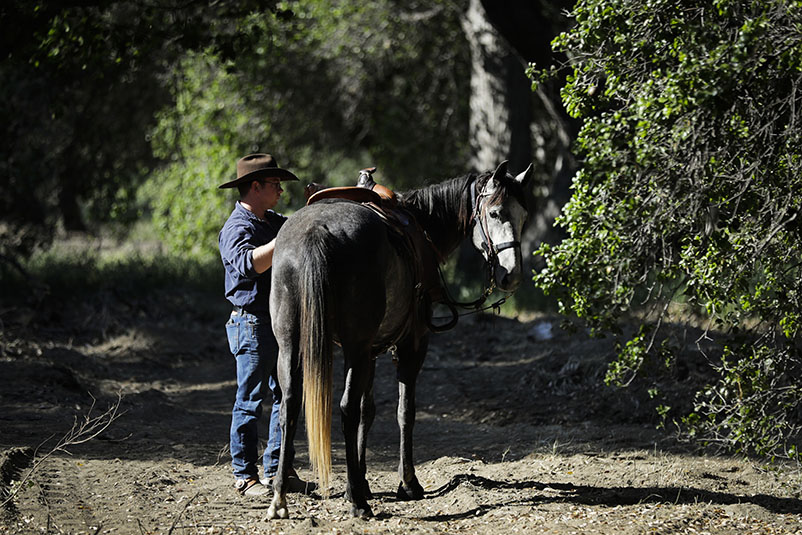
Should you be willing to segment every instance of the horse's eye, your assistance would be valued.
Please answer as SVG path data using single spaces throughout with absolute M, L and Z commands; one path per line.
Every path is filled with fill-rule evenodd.
M 489 216 L 494 219 L 499 219 L 500 217 L 500 216 L 499 212 L 495 211 L 491 211 L 487 213 L 489 214 Z

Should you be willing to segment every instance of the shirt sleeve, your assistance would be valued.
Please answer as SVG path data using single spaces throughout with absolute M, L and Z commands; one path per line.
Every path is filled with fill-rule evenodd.
M 239 226 L 224 227 L 219 236 L 219 246 L 222 259 L 225 264 L 242 276 L 248 279 L 255 279 L 259 274 L 255 271 L 253 263 L 253 250 L 258 246 L 255 242 L 253 230 L 241 225 Z

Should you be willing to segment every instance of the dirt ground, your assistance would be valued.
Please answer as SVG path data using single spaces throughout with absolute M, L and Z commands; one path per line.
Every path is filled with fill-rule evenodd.
M 179 293 L 131 304 L 110 296 L 87 303 L 49 303 L 44 313 L 13 306 L 2 311 L 0 375 L 0 533 L 252 534 L 451 533 L 506 535 L 516 533 L 711 533 L 744 534 L 802 533 L 802 473 L 798 467 L 779 464 L 767 466 L 756 460 L 699 453 L 658 428 L 647 396 L 637 390 L 617 391 L 603 386 L 604 367 L 613 343 L 559 330 L 555 317 L 541 316 L 520 320 L 487 315 L 464 317 L 455 330 L 435 336 L 419 384 L 415 450 L 418 476 L 427 493 L 423 501 L 403 502 L 396 500 L 398 449 L 394 371 L 389 355 L 378 358 L 376 397 L 378 413 L 369 441 L 368 478 L 375 496 L 371 504 L 376 517 L 366 520 L 350 519 L 344 497 L 344 456 L 338 416 L 333 435 L 334 480 L 331 499 L 291 495 L 289 520 L 267 521 L 268 498 L 242 498 L 233 491 L 227 447 L 230 410 L 235 388 L 234 367 L 224 339 L 225 304 Z M 298 467 L 302 477 L 310 477 L 304 438 L 298 437 Z M 82 423 L 101 426 L 68 439 L 68 444 L 56 449 L 59 440 Z M 110 422 L 107 412 L 121 394 L 118 416 Z M 552 326 L 552 339 L 537 339 Z

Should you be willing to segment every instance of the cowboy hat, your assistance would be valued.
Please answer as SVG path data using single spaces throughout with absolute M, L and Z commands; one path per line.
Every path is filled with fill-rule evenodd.
M 271 155 L 262 153 L 257 153 L 248 155 L 240 159 L 237 163 L 237 178 L 219 186 L 219 189 L 232 188 L 244 182 L 255 180 L 262 178 L 277 178 L 282 181 L 287 180 L 300 180 L 292 173 L 277 166 L 275 159 Z

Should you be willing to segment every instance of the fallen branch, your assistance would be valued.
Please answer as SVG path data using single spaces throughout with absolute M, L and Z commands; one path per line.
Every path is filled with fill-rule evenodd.
M 3 501 L 0 503 L 0 507 L 4 507 L 17 495 L 19 491 L 33 476 L 45 460 L 57 452 L 61 452 L 72 455 L 68 448 L 76 445 L 83 444 L 97 437 L 106 430 L 121 415 L 119 411 L 122 398 L 122 394 L 118 392 L 116 401 L 102 414 L 92 417 L 92 413 L 95 407 L 96 399 L 92 396 L 92 405 L 80 421 L 76 415 L 72 428 L 58 442 L 52 449 L 37 459 L 37 453 L 46 441 L 39 445 L 33 455 L 32 467 L 22 480 L 14 484 Z
M 187 501 L 187 502 L 181 511 L 176 517 L 173 522 L 168 532 L 168 535 L 172 535 L 172 534 L 180 519 L 186 511 L 190 505 L 200 494 L 200 491 Z

